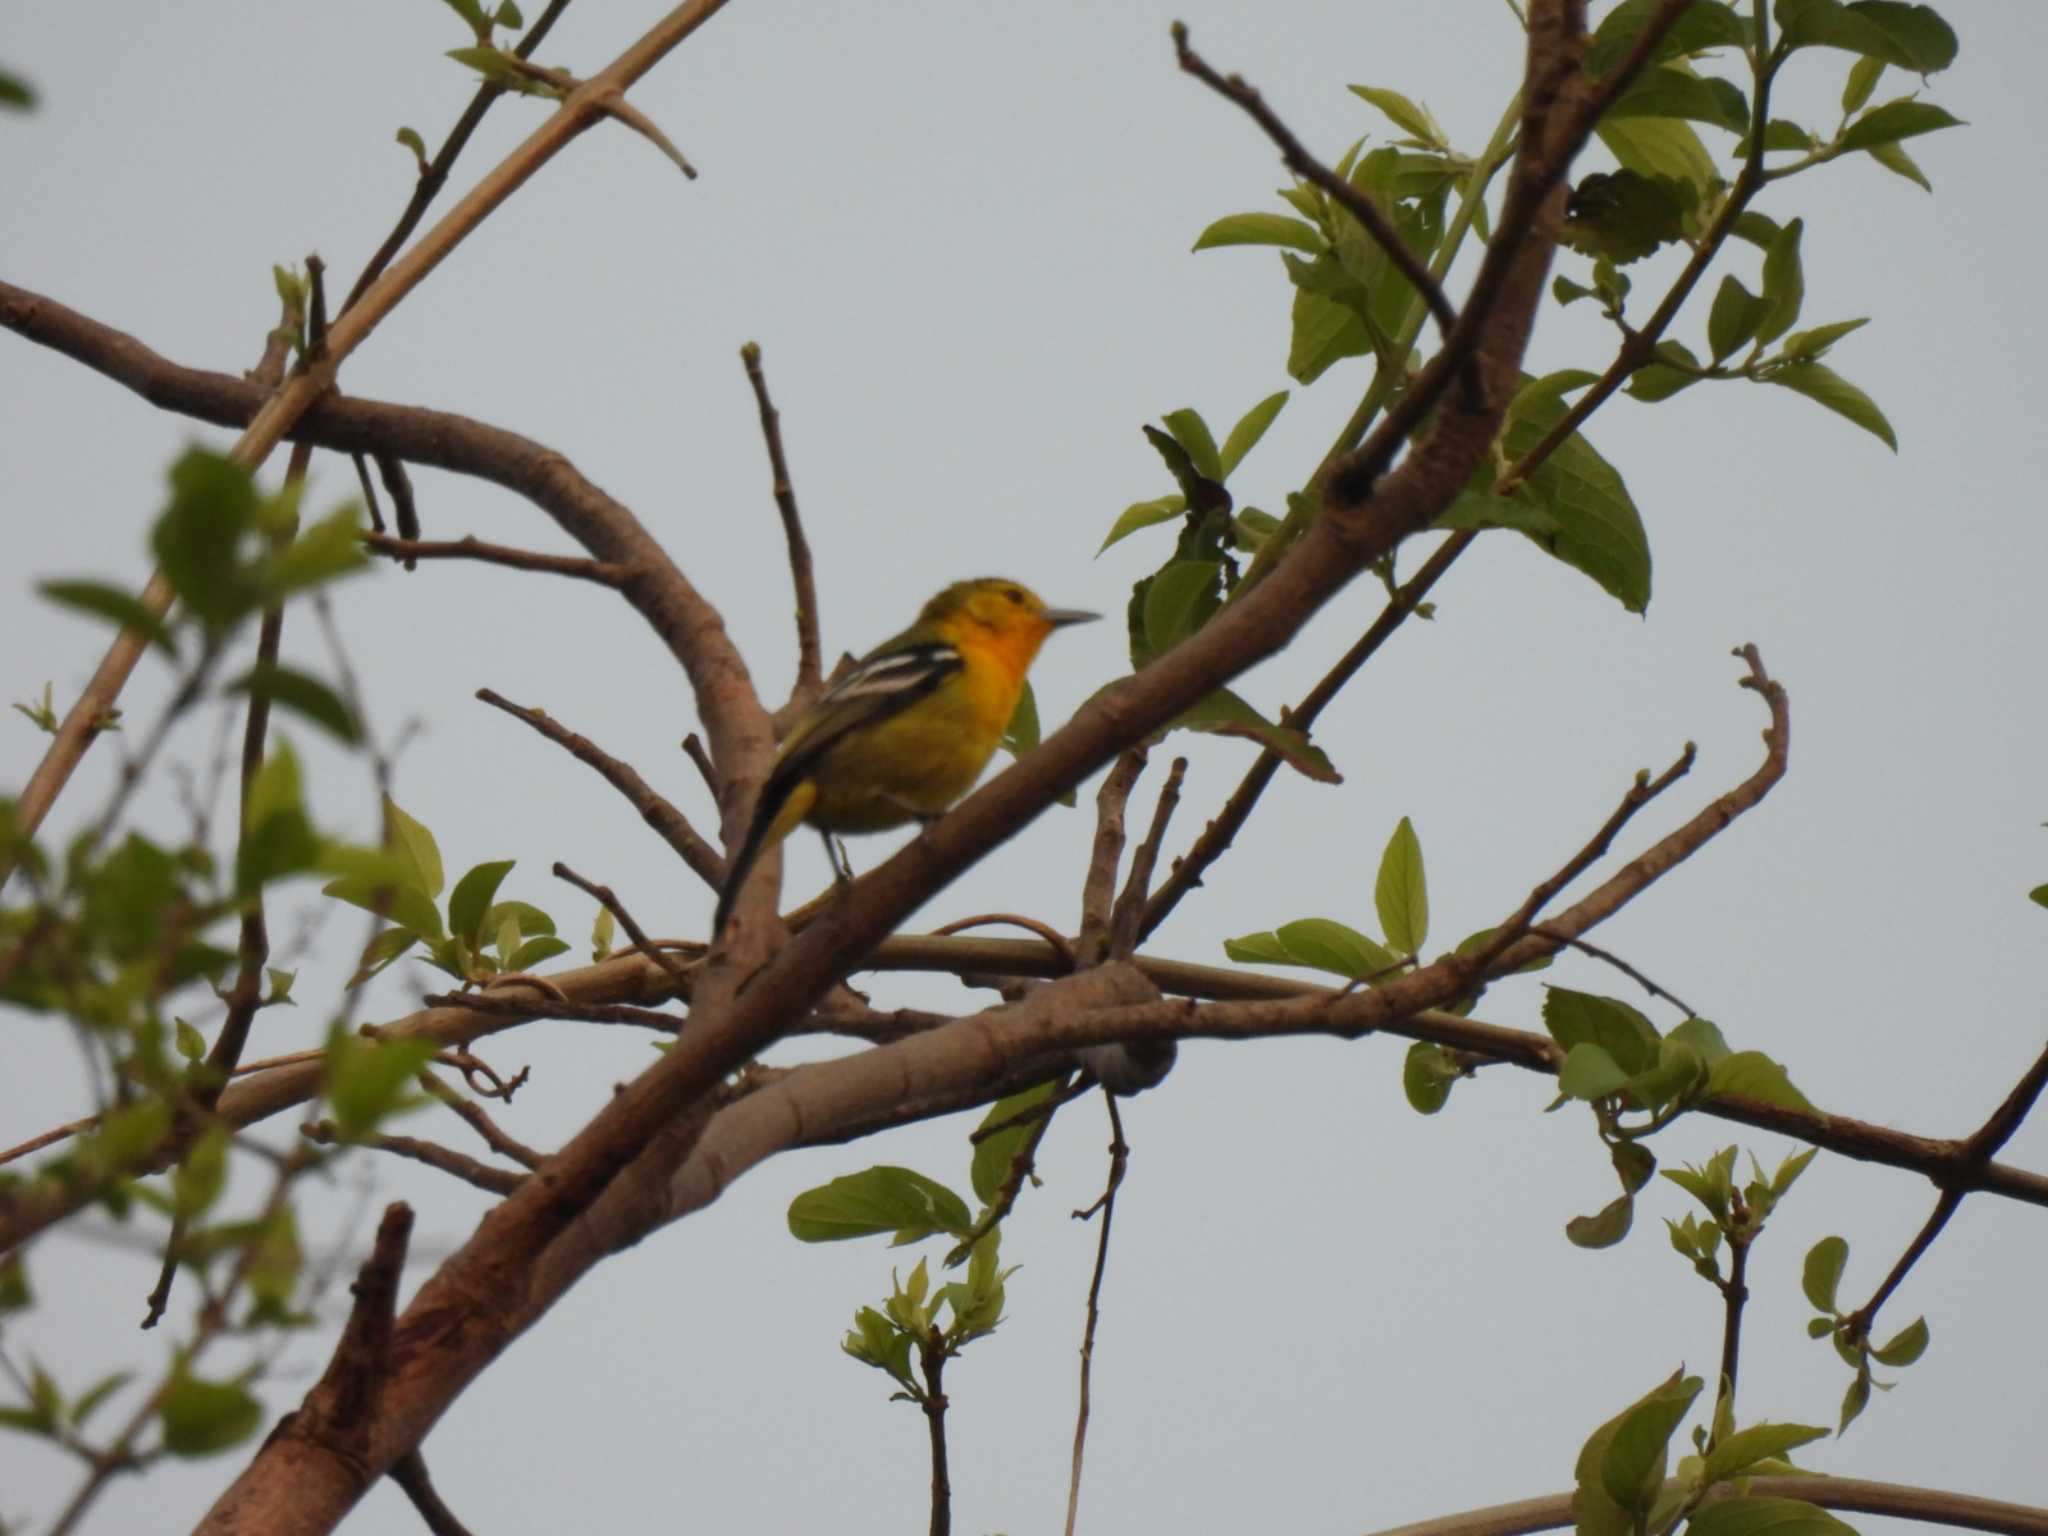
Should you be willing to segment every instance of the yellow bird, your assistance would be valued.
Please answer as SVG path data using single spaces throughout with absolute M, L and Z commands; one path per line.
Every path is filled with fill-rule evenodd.
M 935 818 L 975 784 L 995 751 L 1016 709 L 1028 669 L 1052 630 L 1100 617 L 1090 612 L 1050 608 L 1026 587 L 1000 577 L 955 582 L 927 602 L 912 626 L 871 651 L 796 724 L 779 749 L 720 895 L 712 936 L 718 936 L 754 863 L 804 821 L 830 834 L 872 832 Z

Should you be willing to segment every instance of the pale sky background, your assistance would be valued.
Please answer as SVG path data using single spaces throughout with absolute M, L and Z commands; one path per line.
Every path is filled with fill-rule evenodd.
M 1963 54 L 1931 94 L 1971 126 L 1912 143 L 1934 197 L 1859 157 L 1773 190 L 1761 209 L 1806 218 L 1807 323 L 1874 316 L 1829 359 L 1890 413 L 1901 453 L 1783 390 L 1705 386 L 1652 409 L 1619 399 L 1592 426 L 1648 521 L 1657 591 L 1643 620 L 1509 533 L 1489 535 L 1323 722 L 1340 789 L 1283 778 L 1233 855 L 1151 948 L 1220 965 L 1224 937 L 1315 914 L 1372 926 L 1372 870 L 1397 818 L 1412 816 L 1427 854 L 1436 947 L 1497 919 L 1587 837 L 1635 771 L 1699 742 L 1696 774 L 1630 830 L 1625 858 L 1755 767 L 1763 717 L 1728 650 L 1753 639 L 1793 698 L 1793 772 L 1766 805 L 1596 935 L 1788 1070 L 1822 1107 L 1940 1136 L 1973 1130 L 2039 1051 L 2048 846 L 2038 445 L 2040 5 L 1948 4 Z M 1173 69 L 1166 28 L 1177 13 L 1218 67 L 1243 70 L 1324 154 L 1386 126 L 1345 84 L 1393 85 L 1426 102 L 1465 151 L 1481 147 L 1519 70 L 1519 36 L 1500 3 L 779 7 L 737 0 L 634 93 L 704 173 L 694 185 L 627 132 L 589 133 L 484 228 L 348 362 L 349 391 L 464 412 L 545 440 L 632 507 L 722 609 L 766 688 L 785 689 L 794 651 L 779 534 L 738 345 L 762 342 L 819 566 L 828 649 L 867 647 L 948 579 L 994 570 L 1106 613 L 1165 555 L 1167 529 L 1091 557 L 1121 507 L 1171 488 L 1138 426 L 1191 403 L 1221 429 L 1285 378 L 1288 286 L 1269 251 L 1188 252 L 1215 216 L 1279 206 L 1277 159 L 1247 120 Z M 1133 1148 L 1104 1295 L 1082 1529 L 1355 1532 L 1563 1488 L 1584 1435 L 1679 1364 L 1712 1375 L 1722 1311 L 1663 1237 L 1688 1202 L 1660 1181 L 1620 1249 L 1584 1254 L 1560 1230 L 1614 1185 L 1583 1110 L 1545 1117 L 1543 1081 L 1490 1071 L 1426 1121 L 1402 1101 L 1398 1041 L 1188 1046 L 1168 1084 L 1125 1110 Z M 40 111 L 0 118 L 0 271 L 195 365 L 247 368 L 276 314 L 268 267 L 320 251 L 343 291 L 411 189 L 401 123 L 436 143 L 468 97 L 460 23 L 440 4 L 127 6 L 27 0 L 10 7 L 0 58 L 40 86 Z M 439 1487 L 479 1533 L 677 1528 L 902 1532 L 926 1520 L 925 1425 L 836 1344 L 909 1255 L 872 1242 L 805 1248 L 783 1226 L 791 1195 L 872 1162 L 906 1163 L 965 1187 L 967 1120 L 774 1161 L 708 1211 L 599 1269 L 461 1399 L 424 1448 Z M 538 577 L 444 565 L 356 580 L 336 600 L 384 738 L 423 721 L 397 772 L 398 800 L 435 829 L 450 869 L 516 856 L 506 893 L 546 905 L 580 947 L 593 907 L 545 873 L 557 857 L 614 887 L 653 932 L 701 936 L 710 898 L 601 782 L 470 694 L 486 684 L 588 732 L 713 826 L 678 739 L 695 724 L 683 680 L 637 619 L 607 593 Z M 1928 1355 L 1810 1466 L 2043 1503 L 2045 1213 L 1978 1197 L 1891 1303 L 1881 1333 L 1928 1314 Z M 200 433 L 55 355 L 0 336 L 0 437 L 11 547 L 0 624 L 7 699 L 76 693 L 108 633 L 34 598 L 43 575 L 141 581 L 167 463 Z M 1093 1101 L 1061 1115 L 1006 1239 L 1010 1320 L 949 1371 L 956 1531 L 1056 1531 L 1064 1510 L 1083 1299 L 1107 1132 Z M 1827 1232 L 1851 1241 L 1845 1298 L 1864 1300 L 1933 1203 L 1923 1180 L 1823 1155 L 1754 1253 L 1740 1416 L 1832 1424 L 1848 1373 L 1803 1327 L 1799 1260 Z M 116 1364 L 160 1369 L 169 1338 L 134 1334 L 155 1257 L 59 1234 L 30 1259 L 43 1307 L 4 1339 L 75 1389 Z M 535 1068 L 507 1127 L 549 1146 L 648 1059 L 636 1034 L 547 1023 L 488 1046 L 495 1064 Z M 1090 818 L 1057 810 L 933 902 L 918 925 L 1001 906 L 1072 926 Z M 0 1082 L 0 1144 L 79 1113 L 85 1086 L 60 1028 L 15 1017 Z M 1353 360 L 1297 396 L 1233 484 L 1269 508 L 1310 469 L 1366 382 Z M 485 1206 L 469 1187 L 366 1154 L 314 1208 L 355 1243 L 353 1179 L 419 1207 L 422 1251 L 459 1242 Z M 535 509 L 488 485 L 415 472 L 428 533 L 567 547 Z M 89 1530 L 180 1529 L 228 1482 L 247 1450 L 115 1485 Z M 1242 690 L 1268 710 L 1296 697 L 1379 609 L 1363 581 Z M 1058 636 L 1037 675 L 1049 722 L 1127 665 L 1117 623 Z M 302 969 L 300 1011 L 261 1016 L 258 1055 L 314 1040 L 359 924 L 337 916 Z M 0 1516 L 39 1529 L 75 1485 L 73 1466 L 13 1435 L 0 1440 Z M 1172 847 L 1184 847 L 1251 759 L 1244 744 L 1174 739 L 1133 804 L 1142 818 L 1172 751 L 1194 758 Z M 660 7 L 578 4 L 541 55 L 580 73 L 609 60 Z M 300 728 L 318 814 L 361 836 L 375 825 L 368 775 Z M 1543 313 L 1531 367 L 1605 366 L 1611 344 L 1588 307 Z M 1807 53 L 1789 69 L 1778 110 L 1831 127 L 1848 55 Z M 262 1389 L 278 1411 L 304 1392 L 342 1311 L 332 1298 Z M 1657 1140 L 1667 1167 L 1739 1140 L 1775 1164 L 1784 1146 L 1702 1118 Z M 540 104 L 498 106 L 457 175 L 464 186 L 531 127 Z M 49 830 L 63 836 L 104 799 L 116 758 L 102 751 L 71 786 Z M 877 1001 L 972 1009 L 990 1000 L 936 980 L 877 979 Z M 1481 1016 L 1539 1029 L 1540 981 L 1495 988 Z M 1614 973 L 1574 959 L 1545 979 L 1620 996 L 1676 1023 Z M 8 713 L 0 782 L 24 781 L 45 740 Z M 369 1016 L 398 1017 L 433 975 L 414 966 L 379 985 Z M 419 1528 L 387 1483 L 346 1529 Z M 169 673 L 146 660 L 123 704 L 138 725 L 162 702 Z M 318 458 L 313 507 L 355 494 L 346 462 Z M 328 670 L 311 616 L 293 614 L 287 652 Z M 2036 1117 L 2005 1157 L 2048 1167 L 2048 1123 Z M 169 833 L 176 810 L 161 784 L 136 818 Z M 463 1128 L 423 1114 L 403 1129 L 468 1145 Z M 824 878 L 815 839 L 802 840 L 793 886 Z M 211 718 L 176 738 L 184 761 L 210 751 Z M 1755 287 L 1755 252 L 1724 258 Z

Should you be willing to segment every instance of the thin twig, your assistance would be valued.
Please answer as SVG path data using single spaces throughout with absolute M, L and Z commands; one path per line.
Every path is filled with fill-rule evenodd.
M 450 541 L 432 541 L 395 537 L 376 532 L 365 532 L 357 535 L 366 549 L 410 565 L 417 560 L 467 559 L 520 570 L 559 575 L 619 590 L 635 575 L 631 565 L 550 554 L 478 541 L 473 535 Z
M 1688 773 L 1696 758 L 1696 746 L 1689 741 L 1673 764 L 1653 781 L 1647 770 L 1641 770 L 1619 804 L 1590 840 L 1552 875 L 1537 885 L 1520 907 L 1495 929 L 1489 941 L 1472 956 L 1475 970 L 1484 970 L 1496 957 L 1529 934 L 1531 923 L 1554 897 L 1601 858 L 1627 823 L 1642 809 Z M 1553 943 L 1565 944 L 1566 938 L 1554 933 L 1545 936 Z
M 682 748 L 699 772 L 704 783 L 716 800 L 719 790 L 718 774 L 702 741 L 694 731 L 683 738 Z
M 934 937 L 949 936 L 975 928 L 1000 925 L 1016 927 L 1042 938 L 1064 957 L 1070 969 L 1077 967 L 1074 949 L 1066 937 L 1050 925 L 1024 915 L 1007 913 L 985 913 L 955 920 L 931 931 Z
M 471 1126 L 491 1149 L 531 1169 L 539 1167 L 546 1156 L 505 1132 L 479 1103 L 451 1087 L 430 1070 L 423 1068 L 418 1075 L 422 1087 Z
M 544 711 L 515 704 L 487 687 L 474 695 L 481 701 L 522 721 L 598 773 L 627 799 L 641 817 L 713 891 L 723 886 L 725 860 L 698 832 L 683 813 L 644 780 L 632 766 L 600 749 L 595 743 L 557 722 Z
M 1956 1175 L 1948 1180 L 1937 1179 L 1944 1187 L 1931 1214 L 1869 1300 L 1846 1319 L 1846 1331 L 1852 1340 L 1867 1339 L 1877 1314 L 1948 1224 L 1973 1186 L 1965 1181 L 1980 1173 L 2018 1128 L 2048 1085 L 2048 1048 L 2038 1058 L 1980 1129 L 1960 1145 Z
M 1116 1195 L 1126 1172 L 1129 1150 L 1124 1138 L 1115 1095 L 1103 1093 L 1112 1129 L 1109 1175 L 1103 1193 L 1091 1207 L 1073 1212 L 1074 1219 L 1088 1219 L 1099 1210 L 1102 1218 L 1098 1238 L 1098 1249 L 1087 1297 L 1084 1335 L 1080 1353 L 1078 1408 L 1071 1465 L 1069 1498 L 1064 1529 L 1065 1536 L 1073 1536 L 1077 1516 L 1090 1404 L 1090 1390 L 1093 1352 L 1099 1317 L 1099 1301 L 1106 1265 Z
M 597 900 L 610 912 L 627 934 L 634 949 L 680 982 L 687 980 L 685 970 L 651 941 L 609 887 L 596 884 L 577 874 L 562 862 L 558 861 L 551 868 L 555 876 L 574 885 Z
M 1527 931 L 1538 936 L 1555 939 L 1566 946 L 1613 967 L 1637 982 L 1652 996 L 1671 1003 L 1688 1018 L 1699 1018 L 1698 1012 L 1673 993 L 1654 982 L 1641 971 L 1616 955 L 1583 939 L 1556 934 L 1539 925 L 1532 925 Z
M 469 1531 L 447 1506 L 434 1488 L 421 1452 L 416 1447 L 396 1461 L 388 1474 L 407 1496 L 427 1527 L 431 1536 L 472 1536 Z
M 1186 757 L 1175 758 L 1158 798 L 1149 830 L 1133 856 L 1123 890 L 1116 903 L 1111 922 L 1108 952 L 1111 959 L 1128 959 L 1135 949 L 1154 871 L 1166 831 L 1179 801 L 1181 788 L 1188 765 Z
M 448 1147 L 422 1139 L 384 1134 L 374 1134 L 354 1139 L 355 1144 L 419 1162 L 493 1194 L 504 1196 L 519 1188 L 527 1175 L 500 1169 Z M 310 1141 L 323 1145 L 339 1145 L 347 1142 L 331 1119 L 302 1124 L 299 1131 Z
M 353 284 L 341 308 L 345 314 L 394 259 L 444 185 L 453 164 L 491 106 L 504 92 L 504 87 L 486 81 L 479 88 L 436 153 L 421 170 L 412 195 L 401 216 Z M 527 59 L 552 28 L 570 0 L 554 0 L 509 52 L 518 58 Z
M 633 1025 L 673 1034 L 686 1022 L 682 1017 L 659 1010 L 626 1004 L 582 1004 L 544 994 L 534 998 L 518 997 L 489 993 L 447 993 L 426 995 L 421 1000 L 426 1007 L 464 1008 L 521 1020 L 556 1019 L 583 1022 Z
M 1744 1229 L 1741 1219 L 1745 1213 L 1739 1189 L 1735 1194 L 1735 1219 L 1729 1225 L 1730 1274 L 1724 1279 L 1715 1281 L 1724 1299 L 1724 1333 L 1716 1408 L 1712 1420 L 1715 1425 L 1734 1422 L 1734 1408 L 1741 1342 L 1741 1327 L 1744 1308 L 1749 1297 L 1746 1281 L 1747 1254 L 1754 1235 Z
M 1004 1180 L 988 1209 L 947 1255 L 943 1265 L 950 1267 L 966 1260 L 978 1243 L 999 1225 L 1012 1211 L 1025 1183 L 1033 1175 L 1036 1152 L 1049 1128 L 1054 1110 L 1074 1096 L 1073 1085 L 1063 1081 L 1045 1100 L 1031 1108 L 1041 1112 L 1026 1121 L 1017 1116 L 1005 1117 L 1009 1122 L 1027 1124 L 1029 1128 L 1013 1156 Z M 973 1137 L 976 1145 L 994 1131 L 990 1129 Z
M 943 1369 L 947 1358 L 947 1345 L 942 1335 L 918 1338 L 918 1352 L 925 1385 L 916 1397 L 928 1421 L 931 1467 L 931 1510 L 928 1528 L 929 1536 L 949 1536 L 951 1528 L 950 1483 L 944 1415 L 949 1404 L 942 1386 Z
M 780 430 L 779 415 L 770 398 L 758 344 L 750 341 L 741 348 L 741 357 L 756 400 L 773 477 L 772 490 L 784 530 L 796 607 L 795 615 L 799 649 L 797 679 L 790 698 L 793 706 L 814 696 L 823 685 L 818 605 L 812 557 L 800 517 Z

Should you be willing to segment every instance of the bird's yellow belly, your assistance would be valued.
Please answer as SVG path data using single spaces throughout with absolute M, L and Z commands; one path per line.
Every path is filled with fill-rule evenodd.
M 826 754 L 811 777 L 819 786 L 819 797 L 804 820 L 830 832 L 858 833 L 884 830 L 942 812 L 971 788 L 984 770 L 1016 705 L 1014 689 L 1007 698 L 990 697 L 994 690 L 971 686 L 952 693 L 942 691 L 909 711 L 871 727 Z

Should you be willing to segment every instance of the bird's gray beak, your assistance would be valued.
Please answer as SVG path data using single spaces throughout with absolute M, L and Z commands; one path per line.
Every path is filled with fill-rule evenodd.
M 1102 616 L 1097 613 L 1078 609 L 1046 609 L 1042 616 L 1045 622 L 1055 628 L 1090 622 L 1098 619 Z

